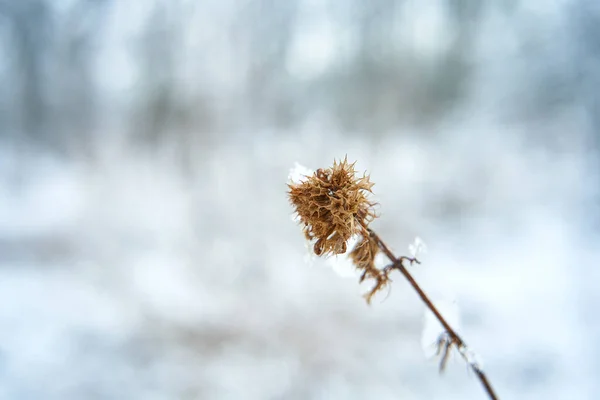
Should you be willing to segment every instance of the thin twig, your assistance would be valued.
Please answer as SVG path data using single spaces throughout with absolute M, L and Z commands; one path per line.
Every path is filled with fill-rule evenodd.
M 444 328 L 450 338 L 448 346 L 455 344 L 459 350 L 465 350 L 467 347 L 464 341 L 448 323 L 418 284 L 403 264 L 405 260 L 411 263 L 419 263 L 415 258 L 403 257 L 397 258 L 375 232 L 369 228 L 367 228 L 370 236 L 377 244 L 382 251 L 392 263 L 384 269 L 386 273 L 393 269 L 399 270 L 415 290 L 428 309 L 432 312 Z M 466 351 L 458 351 L 476 375 L 480 381 L 491 400 L 499 400 L 485 374 L 478 364 L 469 359 Z

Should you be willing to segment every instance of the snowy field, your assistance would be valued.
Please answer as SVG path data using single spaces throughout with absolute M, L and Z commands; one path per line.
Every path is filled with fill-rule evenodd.
M 344 155 L 371 174 L 380 217 L 371 225 L 398 254 L 408 254 L 408 245 L 419 235 L 429 247 L 421 265 L 410 268 L 421 285 L 435 300 L 459 304 L 461 335 L 482 359 L 484 368 L 501 399 L 600 399 L 600 358 L 598 190 L 599 181 L 597 100 L 592 71 L 571 71 L 587 50 L 565 24 L 564 11 L 579 10 L 575 2 L 545 8 L 539 0 L 515 13 L 520 27 L 535 23 L 538 42 L 549 46 L 539 53 L 524 57 L 513 20 L 494 10 L 483 14 L 472 48 L 472 75 L 459 106 L 432 124 L 398 124 L 373 135 L 366 129 L 346 129 L 325 113 L 311 112 L 291 127 L 216 128 L 207 138 L 190 141 L 185 163 L 175 135 L 152 147 L 126 139 L 124 117 L 113 113 L 104 133 L 95 136 L 90 157 L 67 156 L 6 134 L 0 140 L 0 399 L 380 399 L 485 399 L 482 387 L 455 353 L 441 377 L 436 359 L 426 357 L 421 344 L 425 309 L 410 286 L 397 274 L 388 297 L 377 297 L 366 306 L 356 279 L 338 276 L 323 259 L 307 265 L 305 243 L 286 196 L 288 171 L 298 162 L 312 169 L 326 167 Z M 553 76 L 580 76 L 578 82 L 567 80 L 573 97 L 558 105 L 531 106 L 539 75 L 550 70 Z M 287 70 L 308 80 L 326 66 L 331 49 L 309 64 L 301 56 L 314 38 L 301 36 L 295 42 Z M 414 32 L 415 43 L 435 55 L 446 31 L 438 16 Z M 97 79 L 128 76 L 118 62 Z M 109 22 L 108 44 L 119 31 Z M 419 30 L 441 30 L 433 40 Z M 416 7 L 414 12 L 438 15 L 427 7 Z M 226 83 L 216 79 L 215 85 L 227 93 Z M 122 91 L 123 81 L 105 91 Z M 115 11 L 111 23 L 117 25 L 121 14 Z M 212 3 L 217 17 L 226 13 Z M 444 2 L 428 1 L 433 10 Z

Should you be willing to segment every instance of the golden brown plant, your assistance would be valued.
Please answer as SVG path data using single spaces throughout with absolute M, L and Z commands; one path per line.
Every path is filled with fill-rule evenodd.
M 332 168 L 318 170 L 303 182 L 289 185 L 289 198 L 304 226 L 303 230 L 308 240 L 316 239 L 314 250 L 315 254 L 320 255 L 342 254 L 346 252 L 346 243 L 352 235 L 364 234 L 369 223 L 375 216 L 373 205 L 367 198 L 366 193 L 371 191 L 373 185 L 366 174 L 360 179 L 355 178 L 354 164 L 349 164 L 346 158 L 338 164 L 335 160 Z
M 391 283 L 389 276 L 392 271 L 397 270 L 406 278 L 425 304 L 445 329 L 438 341 L 438 355 L 441 355 L 440 370 L 445 368 L 452 346 L 456 348 L 479 379 L 491 400 L 497 398 L 480 365 L 475 361 L 465 343 L 439 312 L 425 293 L 417 283 L 404 265 L 405 260 L 411 265 L 419 262 L 416 258 L 402 257 L 397 258 L 369 225 L 376 217 L 373 203 L 368 197 L 374 184 L 370 181 L 370 177 L 365 173 L 360 177 L 356 177 L 355 163 L 349 164 L 346 157 L 342 162 L 334 162 L 331 168 L 318 170 L 311 175 L 305 176 L 303 181 L 288 184 L 289 199 L 303 226 L 303 231 L 307 240 L 314 241 L 313 251 L 317 256 L 347 254 L 347 242 L 352 237 L 359 237 L 358 242 L 348 254 L 353 264 L 361 273 L 360 282 L 369 279 L 374 280 L 374 286 L 365 296 L 368 304 L 374 295 Z M 378 269 L 375 264 L 375 257 L 380 251 L 392 262 L 383 269 Z
M 350 256 L 356 268 L 362 271 L 361 282 L 367 278 L 374 279 L 376 283 L 372 291 L 365 296 L 369 303 L 373 295 L 384 287 L 388 280 L 386 275 L 375 267 L 374 261 L 379 248 L 369 234 L 368 225 L 376 216 L 373 203 L 367 197 L 373 186 L 369 176 L 365 174 L 361 177 L 356 177 L 355 163 L 349 164 L 346 158 L 338 163 L 334 160 L 332 168 L 318 170 L 311 176 L 307 176 L 303 182 L 289 184 L 289 198 L 299 217 L 307 240 L 311 241 L 316 240 L 313 248 L 315 255 L 334 255 L 347 253 L 347 241 L 353 236 L 361 236 L 356 246 L 351 251 Z

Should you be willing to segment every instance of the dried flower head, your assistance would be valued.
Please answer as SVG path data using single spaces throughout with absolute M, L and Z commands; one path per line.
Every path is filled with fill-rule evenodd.
M 393 271 L 399 271 L 416 291 L 443 329 L 441 334 L 436 339 L 437 355 L 441 357 L 440 366 L 441 372 L 445 367 L 453 347 L 457 348 L 470 367 L 480 380 L 491 400 L 497 400 L 497 397 L 475 356 L 440 313 L 406 268 L 405 262 L 419 264 L 418 256 L 426 251 L 425 243 L 418 237 L 409 248 L 412 257 L 396 257 L 379 236 L 367 226 L 377 216 L 373 210 L 374 204 L 367 198 L 373 185 L 366 173 L 357 179 L 354 168 L 355 163 L 350 164 L 345 157 L 340 163 L 334 161 L 332 168 L 318 170 L 314 173 L 298 165 L 291 172 L 288 195 L 296 213 L 294 220 L 303 224 L 303 231 L 308 241 L 314 241 L 313 254 L 331 256 L 344 254 L 361 273 L 360 282 L 369 279 L 376 283 L 365 297 L 369 304 L 374 295 L 390 284 L 389 274 Z M 375 257 L 380 251 L 391 263 L 381 269 L 376 268 Z M 348 242 L 352 239 L 354 247 L 348 251 Z
M 302 182 L 289 184 L 289 198 L 302 224 L 305 235 L 308 240 L 316 240 L 313 248 L 315 255 L 325 255 L 342 254 L 347 251 L 347 241 L 354 235 L 361 234 L 365 237 L 368 224 L 375 218 L 374 204 L 368 200 L 367 196 L 373 186 L 367 174 L 357 179 L 354 168 L 355 163 L 349 164 L 346 158 L 339 163 L 334 160 L 332 168 L 318 170 Z
M 387 285 L 389 280 L 386 273 L 376 268 L 375 257 L 379 250 L 378 244 L 372 239 L 367 226 L 376 216 L 374 209 L 375 204 L 367 198 L 373 185 L 367 173 L 358 178 L 354 169 L 355 163 L 350 164 L 345 157 L 340 163 L 335 161 L 330 169 L 320 169 L 310 175 L 304 175 L 304 179 L 293 179 L 289 186 L 289 198 L 303 227 L 305 237 L 310 241 L 315 241 L 313 248 L 314 253 L 319 256 L 323 255 L 327 256 L 347 253 L 348 249 L 348 240 L 358 238 L 358 243 L 347 254 L 356 268 L 362 272 L 360 280 L 372 279 L 376 281 L 375 286 L 365 297 L 369 303 L 373 295 Z

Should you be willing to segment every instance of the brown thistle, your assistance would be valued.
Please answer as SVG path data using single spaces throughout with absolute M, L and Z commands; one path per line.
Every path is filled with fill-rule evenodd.
M 304 226 L 303 230 L 308 240 L 315 240 L 314 251 L 316 255 L 325 255 L 344 254 L 347 249 L 347 241 L 354 235 L 366 233 L 366 226 L 376 217 L 373 208 L 374 204 L 367 199 L 366 193 L 370 192 L 373 185 L 366 174 L 359 178 L 355 177 L 354 163 L 349 164 L 346 158 L 338 164 L 335 160 L 332 168 L 318 170 L 304 181 L 298 184 L 289 184 L 289 198 Z
M 360 240 L 349 255 L 357 269 L 362 271 L 361 282 L 367 278 L 376 280 L 375 286 L 365 297 L 369 303 L 373 295 L 384 287 L 388 281 L 387 275 L 375 267 L 374 259 L 379 250 L 377 243 L 372 240 L 368 230 L 368 225 L 376 216 L 373 203 L 367 197 L 371 191 L 373 184 L 367 174 L 356 178 L 355 163 L 349 163 L 347 157 L 338 163 L 334 160 L 332 168 L 318 170 L 301 183 L 289 184 L 289 198 L 301 221 L 306 238 L 311 241 L 315 240 L 313 251 L 317 256 L 343 254 L 347 252 L 347 241 L 353 236 L 360 236 Z
M 397 258 L 383 241 L 368 225 L 376 216 L 373 208 L 375 204 L 368 199 L 373 184 L 366 173 L 357 179 L 354 167 L 355 163 L 350 164 L 345 157 L 340 163 L 334 161 L 332 168 L 318 170 L 311 176 L 306 176 L 303 182 L 289 184 L 289 199 L 300 219 L 306 239 L 314 241 L 313 251 L 317 256 L 343 254 L 347 252 L 347 241 L 354 236 L 359 236 L 360 240 L 348 255 L 357 269 L 362 271 L 360 282 L 370 278 L 375 281 L 373 288 L 364 296 L 369 304 L 373 295 L 383 289 L 391 282 L 389 275 L 392 271 L 398 271 L 402 274 L 417 293 L 426 306 L 435 316 L 444 328 L 445 332 L 440 337 L 437 344 L 439 357 L 441 355 L 440 372 L 444 369 L 448 360 L 452 346 L 456 348 L 479 379 L 490 399 L 497 400 L 496 395 L 480 366 L 469 357 L 467 345 L 440 313 L 412 276 L 405 265 L 405 260 L 408 264 L 419 263 L 418 259 L 402 256 Z M 382 269 L 375 267 L 375 257 L 381 251 L 392 263 Z

